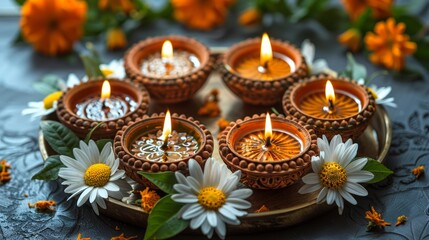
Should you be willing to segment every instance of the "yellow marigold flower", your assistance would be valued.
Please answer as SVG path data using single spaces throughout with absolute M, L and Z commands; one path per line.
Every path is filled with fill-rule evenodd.
M 27 0 L 24 4 L 21 10 L 21 14 L 20 27 L 24 38 L 40 53 L 53 56 L 70 52 L 73 48 L 73 44 L 81 38 L 83 31 L 83 25 L 85 21 L 87 6 L 84 1 L 76 0 Z
M 397 219 L 396 226 L 398 226 L 402 224 L 408 220 L 406 216 L 404 215 L 400 215 L 402 216 L 398 216 Z
M 390 18 L 385 22 L 378 22 L 375 26 L 374 32 L 368 32 L 365 37 L 365 43 L 368 49 L 373 52 L 370 56 L 371 62 L 384 65 L 387 68 L 399 71 L 402 70 L 405 64 L 405 56 L 413 54 L 417 49 L 416 43 L 409 41 L 409 36 L 403 33 L 406 27 L 405 23 L 400 23 L 396 24 L 394 18 Z
M 239 24 L 245 26 L 250 26 L 257 25 L 261 23 L 262 15 L 260 11 L 258 9 L 254 8 L 249 8 L 240 14 L 239 19 Z
M 424 172 L 424 167 L 425 166 L 421 165 L 417 167 L 412 170 L 412 172 L 416 177 L 417 180 L 423 173 L 424 175 L 425 170 Z
M 151 211 L 160 198 L 160 197 L 154 190 L 150 191 L 149 187 L 145 187 L 147 188 L 145 190 L 140 192 L 141 196 L 141 206 L 144 211 L 148 213 Z
M 385 226 L 389 226 L 392 224 L 388 222 L 387 222 L 383 219 L 382 218 L 381 214 L 377 212 L 372 206 L 370 211 L 366 211 L 365 216 L 365 220 L 366 218 L 369 222 L 368 227 L 368 231 L 370 231 L 374 229 L 375 228 L 379 228 L 383 229 Z
M 56 202 L 53 200 L 40 200 L 42 201 L 38 201 L 34 204 L 28 203 L 28 207 L 31 208 L 35 208 L 40 211 L 48 211 L 52 212 L 56 210 L 51 207 L 56 205 Z
M 378 19 L 383 18 L 385 18 L 391 16 L 391 9 L 393 4 L 393 0 L 342 0 L 342 3 L 346 11 L 349 15 L 350 17 L 353 21 L 357 19 L 365 10 L 366 8 L 370 8 L 372 10 L 373 16 L 374 17 Z
M 135 9 L 135 5 L 133 4 L 132 0 L 99 0 L 98 5 L 99 9 L 103 10 L 112 11 L 121 11 L 127 13 L 128 13 Z
M 346 46 L 347 48 L 353 52 L 357 52 L 360 48 L 361 42 L 361 36 L 360 31 L 354 28 L 351 28 L 346 31 L 339 36 L 338 37 L 338 41 L 342 44 Z
M 114 237 L 111 238 L 111 240 L 128 240 L 137 239 L 137 236 L 125 237 L 123 232 L 121 235 Z
M 120 28 L 111 28 L 107 33 L 107 48 L 110 50 L 122 49 L 123 48 L 127 45 L 127 39 L 122 29 Z
M 92 240 L 88 237 L 89 238 L 83 238 L 81 237 L 81 233 L 79 233 L 76 240 Z
M 205 1 L 197 0 L 173 0 L 171 1 L 174 11 L 174 16 L 177 21 L 182 23 L 190 28 L 202 30 L 209 30 L 222 24 L 223 24 L 226 18 L 228 8 L 231 4 L 235 2 L 234 0 L 203 0 Z

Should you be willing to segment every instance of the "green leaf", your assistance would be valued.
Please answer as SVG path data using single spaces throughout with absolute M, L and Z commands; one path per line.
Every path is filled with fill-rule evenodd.
M 23 36 L 21 31 L 19 31 L 14 38 L 12 42 L 13 45 L 15 45 L 25 42 L 25 40 Z
M 58 89 L 46 83 L 42 82 L 36 82 L 34 83 L 33 84 L 33 88 L 38 92 L 44 95 L 48 95 L 54 92 L 58 91 Z
M 47 158 L 42 169 L 32 177 L 32 180 L 56 180 L 58 177 L 59 169 L 63 167 L 64 167 L 64 165 L 61 161 L 59 155 L 52 155 Z
M 346 70 L 349 74 L 348 78 L 349 77 L 352 79 L 357 80 L 361 79 L 361 78 L 365 80 L 367 75 L 367 71 L 365 66 L 356 62 L 354 59 L 352 54 L 348 52 L 347 57 L 348 61 L 346 66 Z
M 399 16 L 396 18 L 396 22 L 399 23 L 401 22 L 405 24 L 406 26 L 405 33 L 411 36 L 413 36 L 419 32 L 424 26 L 423 24 L 418 17 L 410 15 L 401 15 L 403 16 Z
M 20 6 L 21 6 L 27 1 L 25 0 L 15 0 L 15 3 L 19 5 Z
M 367 183 L 376 183 L 381 181 L 388 177 L 389 175 L 393 174 L 393 172 L 381 163 L 373 159 L 369 158 L 367 163 L 363 168 L 362 170 L 365 170 L 370 172 L 374 174 L 374 178 L 370 181 Z
M 183 205 L 172 200 L 171 195 L 167 195 L 158 201 L 152 210 L 149 216 L 148 221 L 148 225 L 145 233 L 144 240 L 153 239 L 165 239 L 170 238 L 176 235 L 181 232 L 189 226 L 189 222 L 178 218 L 178 213 Z
M 113 143 L 113 140 L 111 139 L 99 139 L 101 140 L 97 140 L 96 143 L 97 147 L 99 150 L 101 152 L 105 145 L 110 142 L 111 143 Z
M 99 67 L 99 64 L 97 59 L 96 58 L 96 57 L 88 55 L 80 55 L 80 57 L 82 61 L 88 78 L 99 77 L 99 76 L 104 77 L 104 76 Z
M 140 171 L 138 173 L 147 179 L 154 184 L 160 189 L 165 192 L 165 193 L 170 194 L 174 193 L 173 185 L 177 183 L 177 181 L 174 173 L 169 171 L 156 173 L 152 173 Z
M 41 122 L 40 125 L 45 139 L 52 148 L 56 152 L 61 155 L 65 155 L 73 158 L 73 148 L 77 148 L 79 145 L 79 138 L 69 129 L 60 123 L 55 121 L 46 120 Z
M 343 26 L 347 23 L 346 19 L 346 15 L 345 15 L 343 10 L 337 7 L 331 7 L 326 9 L 325 9 L 318 14 L 315 19 L 324 27 L 328 30 L 331 31 L 335 31 L 346 27 Z
M 94 126 L 86 136 L 84 140 L 87 144 L 91 138 L 92 135 L 97 128 L 103 124 L 103 122 L 99 122 L 96 126 Z
M 403 81 L 420 81 L 424 79 L 424 78 L 421 72 L 416 69 L 408 67 L 407 67 L 399 72 L 394 72 L 394 74 L 393 76 L 397 79 Z M 427 62 L 422 62 L 419 60 L 422 64 L 423 65 L 426 63 L 427 65 Z M 429 63 L 428 66 L 429 68 Z

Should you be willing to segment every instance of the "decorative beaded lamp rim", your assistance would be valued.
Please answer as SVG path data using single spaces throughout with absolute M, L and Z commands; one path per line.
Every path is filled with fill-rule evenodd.
M 276 164 L 280 164 L 286 162 L 293 161 L 300 157 L 304 153 L 310 150 L 311 144 L 311 136 L 307 129 L 296 122 L 280 117 L 275 115 L 271 116 L 271 120 L 273 127 L 273 131 L 276 127 L 277 123 L 285 123 L 292 126 L 297 128 L 297 132 L 301 135 L 305 136 L 298 136 L 303 143 L 303 148 L 300 153 L 292 157 L 287 159 L 283 159 L 279 161 L 269 161 L 263 162 L 245 157 L 238 153 L 235 149 L 235 143 L 246 134 L 237 134 L 236 141 L 230 140 L 233 133 L 241 130 L 238 130 L 245 127 L 242 125 L 247 125 L 255 123 L 260 123 L 265 124 L 265 114 L 263 114 L 259 117 L 253 118 L 245 120 L 239 123 L 235 122 L 229 129 L 225 136 L 227 145 L 231 152 L 242 159 L 251 162 L 261 164 L 259 163 L 271 164 L 275 163 Z M 261 130 L 259 127 L 253 130 Z
M 135 113 L 139 108 L 135 109 L 134 111 L 130 111 L 121 117 L 104 121 L 99 121 L 91 119 L 79 117 L 73 110 L 71 106 L 75 103 L 77 99 L 75 99 L 79 92 L 82 93 L 82 87 L 85 91 L 89 88 L 97 88 L 99 92 L 93 95 L 100 95 L 102 85 L 104 80 L 108 80 L 111 86 L 112 93 L 119 92 L 123 94 L 131 93 L 135 96 L 130 96 L 137 102 L 137 106 L 139 106 L 143 103 L 149 104 L 149 98 L 145 88 L 134 83 L 127 79 L 122 80 L 113 78 L 106 79 L 101 77 L 91 79 L 86 82 L 83 82 L 78 85 L 68 89 L 62 96 L 59 101 L 63 103 L 66 110 L 70 115 L 75 117 L 79 119 L 83 119 L 90 122 L 104 122 L 117 121 L 121 119 L 124 119 Z M 118 88 L 123 90 L 127 88 L 128 92 L 123 92 L 117 91 Z M 134 87 L 138 87 L 139 91 L 136 91 Z
M 261 82 L 265 83 L 267 80 L 256 79 L 245 77 L 233 70 L 234 69 L 239 59 L 245 55 L 252 53 L 259 52 L 261 45 L 261 38 L 252 38 L 232 45 L 229 49 L 224 55 L 222 59 L 222 64 L 226 71 L 232 75 L 243 79 L 250 80 L 257 82 Z M 276 78 L 268 81 L 273 82 L 282 80 L 291 77 L 296 74 L 300 69 L 305 67 L 306 64 L 305 59 L 299 50 L 299 49 L 289 42 L 276 39 L 270 39 L 271 44 L 273 52 L 277 52 L 285 55 L 291 59 L 295 64 L 295 70 L 286 75 Z
M 350 119 L 354 119 L 358 122 L 362 122 L 358 120 L 358 116 L 365 112 L 369 112 L 371 117 L 375 110 L 375 100 L 373 96 L 366 86 L 362 86 L 355 81 L 345 77 L 335 77 L 323 75 L 319 75 L 301 79 L 303 80 L 290 86 L 284 94 L 282 102 L 284 110 L 288 112 L 291 107 L 295 109 L 299 114 L 299 116 L 294 116 L 299 119 L 303 117 L 310 119 L 319 120 L 323 122 L 329 122 L 331 123 L 343 121 L 347 121 L 347 123 Z M 343 118 L 327 119 L 319 119 L 306 113 L 299 108 L 298 103 L 305 96 L 299 94 L 298 90 L 303 92 L 303 90 L 298 88 L 308 87 L 311 84 L 315 83 L 323 85 L 323 90 L 327 80 L 330 80 L 335 86 L 335 83 L 342 83 L 351 84 L 354 88 L 350 87 L 349 89 L 353 89 L 354 93 L 359 93 L 353 95 L 361 101 L 362 105 L 360 111 L 355 114 Z M 344 90 L 342 85 L 339 89 L 337 84 L 336 89 Z M 347 127 L 341 127 L 341 129 L 345 129 L 351 127 L 349 124 Z M 335 129 L 339 129 L 341 126 L 332 126 Z M 371 107 L 372 111 L 368 111 L 370 105 Z M 322 83 L 316 83 L 321 81 Z
M 131 153 L 129 149 L 131 144 L 137 139 L 143 135 L 135 133 L 132 138 L 127 138 L 130 134 L 130 132 L 135 131 L 137 132 L 143 128 L 145 124 L 152 124 L 160 122 L 161 129 L 162 131 L 162 126 L 164 122 L 165 116 L 161 114 L 157 116 L 153 116 L 149 118 L 144 118 L 137 122 L 128 124 L 128 125 L 123 127 L 124 132 L 121 138 L 120 142 L 122 147 L 123 147 L 123 151 L 127 154 L 136 159 L 144 161 L 149 161 L 139 157 Z M 180 161 L 187 161 L 195 156 L 200 154 L 204 151 L 204 147 L 207 141 L 207 137 L 203 130 L 195 122 L 190 120 L 186 118 L 181 118 L 176 115 L 178 114 L 172 114 L 175 115 L 171 117 L 172 122 L 172 126 L 175 126 L 175 123 L 181 121 L 182 124 L 187 125 L 182 127 L 187 129 L 191 129 L 196 132 L 198 132 L 198 137 L 194 136 L 199 144 L 198 149 L 194 154 L 188 157 L 171 161 L 163 162 L 163 164 L 168 163 L 176 163 Z M 171 130 L 175 130 L 174 128 Z
M 124 64 L 127 71 L 129 75 L 139 75 L 144 77 L 150 80 L 154 84 L 159 84 L 159 79 L 162 79 L 166 81 L 175 81 L 179 78 L 185 78 L 204 70 L 211 60 L 209 48 L 200 42 L 193 38 L 190 38 L 177 35 L 170 35 L 168 36 L 160 36 L 146 39 L 135 44 L 125 53 L 124 60 Z M 190 72 L 184 75 L 177 76 L 163 77 L 155 77 L 143 74 L 140 69 L 141 63 L 144 57 L 157 52 L 161 52 L 162 45 L 165 40 L 170 40 L 172 43 L 174 49 L 179 49 L 188 51 L 196 55 L 200 62 L 200 66 L 194 69 Z

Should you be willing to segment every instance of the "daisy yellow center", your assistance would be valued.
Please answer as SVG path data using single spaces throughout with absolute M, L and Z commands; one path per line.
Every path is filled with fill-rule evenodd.
M 200 205 L 209 210 L 216 210 L 220 208 L 226 201 L 226 197 L 223 191 L 220 190 L 214 187 L 205 187 L 200 190 L 198 197 L 198 201 Z
M 374 99 L 377 100 L 378 99 L 378 95 L 377 94 L 373 89 L 368 87 L 369 92 L 373 95 Z
M 335 162 L 328 162 L 323 165 L 321 170 L 319 174 L 320 181 L 323 186 L 332 189 L 338 189 L 340 188 L 346 183 L 347 179 L 347 173 L 345 169 L 339 164 Z
M 58 100 L 62 95 L 63 92 L 62 91 L 58 91 L 50 94 L 43 99 L 43 105 L 45 109 L 51 109 L 53 106 L 54 102 Z
M 92 165 L 85 171 L 84 178 L 85 184 L 89 186 L 100 187 L 101 187 L 107 184 L 110 178 L 111 172 L 111 168 L 107 165 L 103 163 L 97 163 Z
M 114 73 L 113 71 L 107 68 L 103 69 L 101 69 L 102 74 L 106 77 Z

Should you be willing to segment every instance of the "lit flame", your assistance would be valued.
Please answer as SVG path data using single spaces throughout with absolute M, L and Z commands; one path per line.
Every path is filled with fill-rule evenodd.
M 271 138 L 272 136 L 272 128 L 270 114 L 268 113 L 266 114 L 265 129 L 265 139 Z
M 335 101 L 335 93 L 332 83 L 328 80 L 326 83 L 325 92 L 326 100 L 329 102 L 334 103 Z
M 161 54 L 162 58 L 163 59 L 169 59 L 173 58 L 173 48 L 172 43 L 168 40 L 167 40 L 163 43 L 162 48 Z
M 273 56 L 272 51 L 270 40 L 267 34 L 265 32 L 262 37 L 260 55 L 260 62 L 261 66 L 267 66 L 267 63 L 272 60 Z
M 165 117 L 163 129 L 162 135 L 164 143 L 165 142 L 167 141 L 168 137 L 171 133 L 171 128 L 172 130 L 171 123 L 171 118 L 169 110 L 167 110 Z
M 105 80 L 103 83 L 101 93 L 101 100 L 107 99 L 110 98 L 111 90 L 110 84 L 109 84 L 108 80 Z

